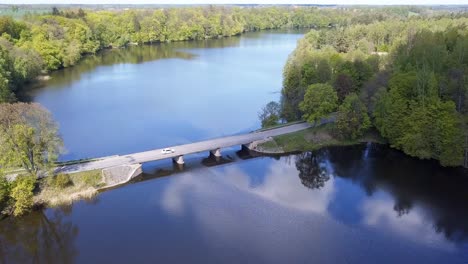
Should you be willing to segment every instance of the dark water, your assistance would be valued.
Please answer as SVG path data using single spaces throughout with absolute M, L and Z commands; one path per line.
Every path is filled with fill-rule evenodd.
M 228 154 L 235 161 L 223 165 L 207 167 L 199 164 L 199 160 L 191 160 L 184 172 L 174 172 L 169 165 L 159 164 L 156 172 L 149 168 L 141 181 L 98 195 L 94 201 L 79 202 L 68 208 L 43 210 L 18 220 L 7 219 L 0 224 L 1 253 L 6 263 L 20 263 L 38 260 L 44 263 L 249 263 L 468 263 L 468 215 L 467 176 L 456 170 L 441 169 L 436 163 L 418 161 L 382 146 L 362 145 L 353 147 L 337 148 L 278 158 L 265 158 L 240 159 L 234 151 Z M 172 175 L 156 179 L 151 177 L 164 174 Z
M 78 202 L 70 206 L 39 211 L 19 219 L 9 218 L 0 222 L 0 263 L 425 263 L 468 263 L 468 178 L 464 171 L 443 168 L 432 162 L 415 160 L 384 146 L 367 144 L 359 146 L 329 149 L 278 158 L 253 157 L 234 148 L 223 151 L 223 162 L 218 163 L 201 154 L 187 157 L 185 169 L 174 168 L 169 160 L 144 165 L 144 175 L 128 185 L 101 193 L 92 200 Z M 68 152 L 63 159 L 126 153 L 252 130 L 258 127 L 257 111 L 265 103 L 279 98 L 282 68 L 288 55 L 294 48 L 300 34 L 280 32 L 249 33 L 241 37 L 199 42 L 186 42 L 109 51 L 86 59 L 79 66 L 53 73 L 53 79 L 45 86 L 34 91 L 32 99 L 42 103 L 51 110 L 59 122 Z

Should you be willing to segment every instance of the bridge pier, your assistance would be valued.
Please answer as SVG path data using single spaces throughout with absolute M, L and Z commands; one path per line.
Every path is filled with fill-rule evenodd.
M 210 155 L 216 157 L 220 157 L 222 156 L 220 150 L 220 148 L 216 148 L 218 149 L 210 150 Z
M 179 165 L 183 165 L 184 163 L 183 155 L 181 155 L 173 158 L 173 162 L 179 164 Z

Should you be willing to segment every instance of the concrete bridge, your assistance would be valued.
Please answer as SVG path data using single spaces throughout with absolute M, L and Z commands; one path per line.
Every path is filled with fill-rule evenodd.
M 168 147 L 174 150 L 174 153 L 163 154 L 162 149 L 158 149 L 125 155 L 121 155 L 102 158 L 90 162 L 79 164 L 69 165 L 57 168 L 56 172 L 65 173 L 73 173 L 101 169 L 105 169 L 125 165 L 135 165 L 143 163 L 171 158 L 176 164 L 183 164 L 185 155 L 203 152 L 209 152 L 209 154 L 217 157 L 221 156 L 222 149 L 227 147 L 238 146 L 249 149 L 251 148 L 251 143 L 255 141 L 262 140 L 267 138 L 300 131 L 312 127 L 307 123 L 299 123 L 268 130 L 218 138 L 194 143 Z M 333 118 L 326 120 L 322 120 L 320 124 L 332 122 Z

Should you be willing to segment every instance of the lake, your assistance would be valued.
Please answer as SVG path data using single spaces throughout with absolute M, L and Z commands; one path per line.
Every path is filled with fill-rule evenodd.
M 173 43 L 149 46 L 135 47 L 119 50 L 108 50 L 95 56 L 86 58 L 77 66 L 52 73 L 50 81 L 30 95 L 32 100 L 40 103 L 50 110 L 59 124 L 67 152 L 62 156 L 63 160 L 131 153 L 244 132 L 259 128 L 258 112 L 267 102 L 279 99 L 282 81 L 282 69 L 289 53 L 295 48 L 297 40 L 303 35 L 278 31 L 274 33 L 249 33 L 242 36 L 212 40 Z
M 209 159 L 207 153 L 188 156 L 182 171 L 168 160 L 144 164 L 144 175 L 124 186 L 103 192 L 91 200 L 77 202 L 69 206 L 39 210 L 19 219 L 8 218 L 0 222 L 0 263 L 333 263 L 468 263 L 468 178 L 464 170 L 442 168 L 435 162 L 414 159 L 386 146 L 370 144 L 349 147 L 328 148 L 317 151 L 279 157 L 260 157 L 232 147 L 223 151 L 223 163 Z M 62 156 L 62 160 L 123 154 L 250 131 L 259 128 L 257 113 L 268 101 L 279 99 L 282 79 L 282 68 L 303 32 L 291 31 L 263 31 L 225 39 L 171 43 L 107 51 L 85 58 L 78 66 L 52 73 L 52 79 L 36 88 L 30 95 L 31 100 L 41 103 L 51 111 L 59 124 L 67 152 Z

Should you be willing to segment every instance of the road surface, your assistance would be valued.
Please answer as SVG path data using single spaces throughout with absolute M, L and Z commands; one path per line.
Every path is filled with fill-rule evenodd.
M 136 164 L 141 164 L 147 162 L 177 157 L 195 153 L 204 152 L 239 145 L 248 144 L 254 141 L 261 140 L 272 137 L 300 131 L 311 127 L 311 125 L 307 123 L 299 123 L 291 125 L 268 130 L 218 138 L 187 144 L 169 147 L 167 147 L 175 150 L 175 153 L 166 154 L 162 154 L 162 149 L 158 149 L 125 155 L 121 155 L 102 158 L 95 161 L 84 163 L 64 166 L 57 168 L 56 172 L 69 173 L 73 173 L 101 169 L 123 165 Z M 325 120 L 320 123 L 325 123 L 330 122 L 330 120 Z

